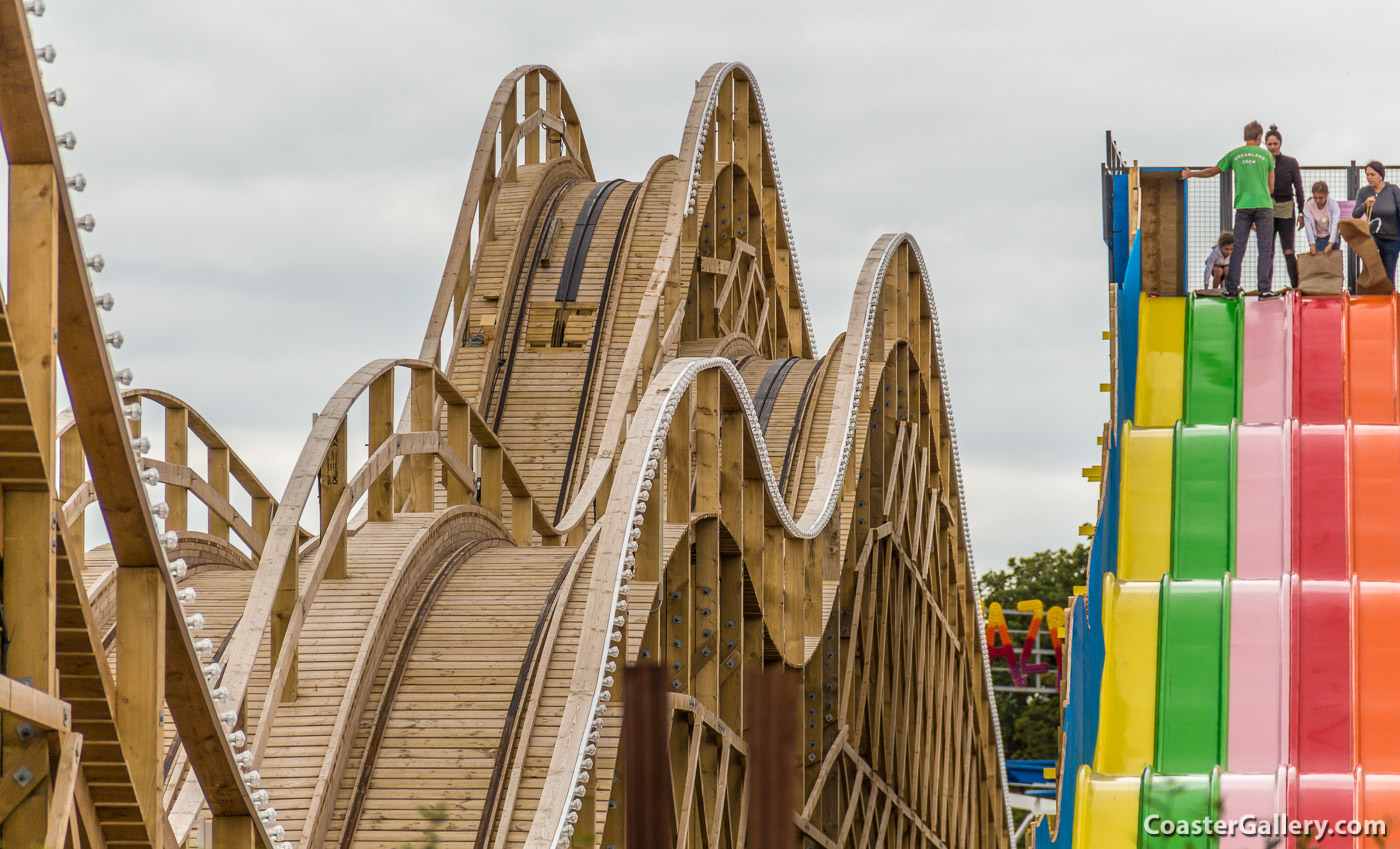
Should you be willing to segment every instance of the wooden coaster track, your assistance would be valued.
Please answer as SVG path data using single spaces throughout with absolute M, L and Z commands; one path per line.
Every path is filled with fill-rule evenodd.
M 626 814 L 620 732 L 624 664 L 660 664 L 671 683 L 670 750 L 675 845 L 711 849 L 744 845 L 749 730 L 757 725 L 746 679 L 767 665 L 797 670 L 802 694 L 792 842 L 811 847 L 1008 846 L 1007 810 L 937 325 L 923 254 L 907 234 L 882 236 L 863 261 L 846 332 L 818 359 L 762 96 L 747 66 L 714 65 L 698 83 L 677 156 L 660 156 L 640 182 L 596 179 L 577 113 L 560 78 L 547 66 L 522 66 L 504 79 L 488 111 L 439 291 L 417 356 L 374 360 L 355 372 L 321 409 L 279 499 L 207 421 L 176 396 L 152 389 L 117 391 L 20 0 L 0 1 L 0 113 L 11 177 L 11 260 L 0 386 L 6 433 L 30 447 L 0 451 L 5 599 L 30 591 L 56 598 L 48 622 L 7 605 L 8 663 L 0 690 L 5 776 L 0 776 L 0 836 L 54 846 L 370 847 L 415 841 L 426 827 L 424 807 L 445 805 L 441 842 L 484 849 L 619 846 Z M 164 409 L 164 453 L 144 459 L 139 412 L 154 405 Z M 110 541 L 85 551 L 83 529 L 89 511 L 100 511 Z M 73 410 L 54 414 L 55 356 L 63 366 Z M 164 487 L 166 531 L 159 533 L 142 483 Z M 33 764 L 27 789 L 9 787 L 11 763 Z M 347 454 L 364 438 L 368 459 L 352 471 Z M 407 379 L 406 401 L 396 412 L 395 380 Z

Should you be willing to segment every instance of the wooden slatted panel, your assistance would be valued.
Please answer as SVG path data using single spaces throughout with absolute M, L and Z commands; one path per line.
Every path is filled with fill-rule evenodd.
M 463 564 L 444 585 L 418 635 L 390 712 L 354 838 L 354 846 L 397 845 L 421 840 L 424 823 L 421 806 L 447 803 L 450 816 L 440 835 L 444 845 L 472 845 L 496 759 L 495 754 L 517 679 L 538 615 L 556 579 L 575 552 L 575 548 L 498 548 L 482 551 Z M 555 651 L 556 657 L 565 644 L 576 646 L 585 575 L 581 574 L 570 602 L 574 622 L 566 618 Z M 351 768 L 341 785 L 337 813 L 328 835 L 328 845 L 338 845 L 345 812 L 358 777 Z M 373 702 L 378 700 L 403 633 L 403 621 L 381 667 Z M 362 718 L 350 762 L 357 765 L 371 730 L 372 709 Z M 412 618 L 412 605 L 403 620 Z
M 347 540 L 347 577 L 343 580 L 323 581 L 303 627 L 300 641 L 298 694 L 296 701 L 280 705 L 260 768 L 266 788 L 279 812 L 279 821 L 287 830 L 287 840 L 298 841 L 313 787 L 328 743 L 331 726 L 367 625 L 388 575 L 409 543 L 432 520 L 430 514 L 399 514 L 392 523 L 368 523 Z M 260 657 L 249 691 L 249 711 L 254 728 L 266 692 L 268 663 Z
M 630 250 L 614 284 L 620 288 L 616 296 L 616 312 L 612 322 L 611 341 L 599 361 L 596 382 L 598 394 L 586 457 L 595 457 L 600 449 L 604 423 L 610 414 L 613 396 L 637 318 L 638 309 L 654 268 L 669 210 L 671 190 L 680 166 L 678 162 L 667 162 L 658 167 L 652 177 L 650 186 L 634 211 L 635 224 Z

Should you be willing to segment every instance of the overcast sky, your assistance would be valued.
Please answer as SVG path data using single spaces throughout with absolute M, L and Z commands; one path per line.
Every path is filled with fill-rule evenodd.
M 415 355 L 442 270 L 488 100 L 502 77 L 520 63 L 548 63 L 561 74 L 579 112 L 598 177 L 640 179 L 657 156 L 677 152 L 695 81 L 715 61 L 742 60 L 754 69 L 768 105 L 820 352 L 845 327 L 855 280 L 870 244 L 883 232 L 910 231 L 925 248 L 942 323 L 979 566 L 1076 543 L 1079 524 L 1092 521 L 1097 488 L 1081 479 L 1080 468 L 1094 464 L 1106 407 L 1106 259 L 1101 237 L 1099 178 L 1106 129 L 1113 129 L 1126 156 L 1154 165 L 1214 163 L 1250 119 L 1281 124 L 1287 151 L 1309 162 L 1400 158 L 1400 114 L 1388 101 L 1395 44 L 1382 38 L 1373 49 L 1354 35 L 1395 32 L 1391 3 L 1174 4 L 849 2 L 707 7 L 608 2 L 461 3 L 438 0 L 207 3 L 142 0 L 48 0 L 48 14 L 32 23 L 37 44 L 54 43 L 59 57 L 45 77 L 69 95 L 54 124 L 79 136 L 64 166 L 90 180 L 76 207 L 98 219 L 86 246 L 109 261 L 97 284 L 118 297 L 107 324 L 129 338 L 115 361 L 134 370 L 137 384 L 174 391 L 205 414 L 275 492 L 280 492 L 316 412 L 340 383 L 370 358 Z

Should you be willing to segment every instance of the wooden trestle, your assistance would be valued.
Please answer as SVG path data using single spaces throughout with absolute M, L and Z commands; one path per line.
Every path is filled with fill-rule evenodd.
M 0 0 L 0 121 L 9 167 L 9 286 L 0 325 L 0 466 L 6 666 L 0 679 L 0 834 L 6 847 L 372 847 L 418 840 L 432 827 L 445 845 L 491 849 L 624 844 L 623 665 L 660 664 L 670 693 L 671 837 L 677 846 L 721 849 L 745 844 L 748 731 L 767 716 L 745 696 L 746 680 L 765 665 L 794 669 L 802 681 L 790 846 L 1000 847 L 1009 842 L 933 305 L 920 251 L 908 235 L 881 237 L 863 261 L 846 330 L 823 356 L 815 352 L 762 99 L 744 65 L 714 65 L 699 82 L 677 155 L 661 156 L 636 182 L 595 178 L 579 118 L 559 77 L 546 66 L 522 66 L 504 79 L 488 112 L 438 296 L 419 352 L 364 365 L 324 405 L 280 498 L 267 490 L 211 424 L 172 393 L 118 388 L 113 379 L 21 0 Z M 141 426 L 123 412 L 163 407 L 164 435 L 149 458 L 132 451 Z M 82 532 L 88 510 L 100 510 L 111 540 L 88 549 Z M 169 504 L 161 538 L 142 473 Z M 73 411 L 55 414 L 56 363 L 61 363 Z M 364 441 L 369 460 L 351 469 L 347 449 Z

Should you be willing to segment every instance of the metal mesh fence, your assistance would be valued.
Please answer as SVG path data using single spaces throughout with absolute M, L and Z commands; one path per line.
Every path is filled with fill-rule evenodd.
M 1206 262 L 1223 229 L 1220 202 L 1222 177 L 1215 176 L 1207 178 L 1195 178 L 1185 182 L 1187 219 L 1186 228 L 1187 259 L 1186 278 L 1188 292 L 1205 287 L 1205 270 Z
M 1230 182 L 1218 177 L 1191 179 L 1186 186 L 1186 281 L 1188 291 L 1197 291 L 1205 286 L 1206 262 L 1221 232 L 1233 227 L 1233 198 L 1228 194 L 1222 199 L 1222 191 L 1232 191 Z M 1355 193 L 1349 189 L 1349 172 L 1355 173 L 1351 183 L 1365 183 L 1355 166 L 1301 166 L 1301 173 L 1305 197 L 1311 197 L 1311 186 L 1318 181 L 1327 182 L 1331 198 L 1341 202 L 1353 200 Z M 1251 234 L 1244 252 L 1240 287 L 1249 292 L 1257 287 L 1258 249 L 1256 237 Z M 1275 234 L 1272 287 L 1276 292 L 1290 285 L 1286 264 L 1279 238 Z M 1305 232 L 1297 228 L 1297 216 L 1302 210 L 1295 210 L 1295 219 L 1288 225 L 1293 229 L 1295 251 L 1307 251 Z M 1352 261 L 1349 249 L 1342 243 L 1345 267 L 1350 268 Z M 1344 203 L 1343 215 L 1347 214 Z

